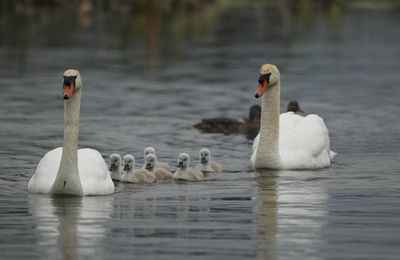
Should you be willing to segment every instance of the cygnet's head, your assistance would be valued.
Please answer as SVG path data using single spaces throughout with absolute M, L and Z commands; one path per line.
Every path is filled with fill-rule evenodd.
M 210 151 L 206 148 L 202 148 L 200 151 L 200 162 L 203 164 L 207 164 L 211 158 L 211 154 Z
M 190 158 L 189 154 L 185 153 L 181 153 L 180 155 L 179 153 L 178 159 L 178 163 L 177 167 L 180 168 L 188 167 L 190 163 Z
M 115 153 L 111 154 L 109 158 L 110 158 L 110 165 L 109 170 L 112 171 L 118 168 L 119 166 L 120 168 L 121 160 L 121 156 L 119 154 Z
M 124 171 L 129 171 L 133 168 L 135 164 L 135 160 L 134 156 L 130 155 L 132 154 L 128 154 L 123 157 Z
M 74 69 L 69 69 L 65 71 L 64 70 L 63 79 L 63 96 L 64 100 L 67 100 L 72 97 L 74 93 L 82 88 L 82 82 L 80 74 L 78 70 Z
M 150 170 L 150 171 L 153 170 L 157 161 L 157 159 L 155 154 L 148 154 L 145 158 L 145 169 Z
M 156 150 L 152 147 L 148 147 L 144 149 L 144 153 L 143 156 L 145 159 L 147 155 L 150 154 L 156 154 L 155 151 Z
M 256 122 L 260 121 L 261 115 L 261 106 L 259 105 L 254 105 L 250 107 L 249 112 L 249 121 L 252 122 Z
M 260 67 L 259 72 L 258 87 L 254 97 L 258 98 L 261 97 L 267 90 L 267 88 L 271 88 L 275 86 L 280 80 L 280 75 L 279 71 L 275 65 L 269 64 L 265 64 Z

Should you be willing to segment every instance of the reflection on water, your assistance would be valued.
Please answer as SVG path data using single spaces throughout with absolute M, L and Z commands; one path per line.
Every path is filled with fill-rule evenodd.
M 30 206 L 30 211 L 35 219 L 35 228 L 38 238 L 36 242 L 37 246 L 48 250 L 48 252 L 42 252 L 44 256 L 51 258 L 59 254 L 65 259 L 78 259 L 78 247 L 81 255 L 89 255 L 94 253 L 99 242 L 104 239 L 105 233 L 105 224 L 110 217 L 113 209 L 113 197 L 109 196 L 101 197 L 83 197 L 31 195 Z
M 257 200 L 260 202 L 257 210 L 258 237 L 257 248 L 257 259 L 276 259 L 276 238 L 278 230 L 278 190 L 277 185 L 278 173 L 274 171 L 262 171 L 260 170 L 256 172 L 261 175 L 257 179 Z

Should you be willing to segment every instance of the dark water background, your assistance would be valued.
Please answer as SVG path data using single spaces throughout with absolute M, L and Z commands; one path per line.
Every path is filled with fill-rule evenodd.
M 294 8 L 283 4 L 239 3 L 211 4 L 171 14 L 154 8 L 145 13 L 132 15 L 115 11 L 77 15 L 73 8 L 59 7 L 41 12 L 1 14 L 0 21 L 0 250 L 2 259 L 263 259 L 398 259 L 400 252 L 400 183 L 399 175 L 400 127 L 400 10 L 386 7 L 372 8 L 368 5 L 301 5 Z M 103 197 L 65 198 L 28 194 L 27 183 L 41 157 L 50 149 L 62 145 L 63 123 L 63 102 L 61 98 L 62 72 L 71 66 L 81 70 L 84 86 L 80 123 L 80 146 L 96 148 L 106 157 L 112 152 L 133 153 L 141 164 L 143 149 L 149 145 L 157 147 L 159 159 L 175 164 L 179 152 L 189 152 L 196 163 L 198 150 L 205 146 L 213 151 L 213 157 L 225 166 L 225 172 L 198 183 L 166 183 L 151 185 L 118 184 L 114 195 Z M 330 130 L 331 147 L 340 154 L 331 168 L 317 171 L 279 171 L 255 172 L 249 168 L 251 144 L 244 136 L 204 135 L 191 127 L 202 118 L 215 116 L 244 117 L 250 105 L 260 102 L 253 98 L 257 79 L 257 68 L 263 63 L 274 63 L 280 68 L 282 84 L 281 105 L 283 110 L 288 100 L 297 99 L 306 113 L 317 113 L 325 119 Z

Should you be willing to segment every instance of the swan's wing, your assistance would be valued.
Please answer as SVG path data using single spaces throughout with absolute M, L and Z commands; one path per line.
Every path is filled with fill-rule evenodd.
M 173 177 L 172 173 L 167 170 L 164 168 L 160 167 L 156 167 L 155 170 L 156 175 L 157 179 L 169 179 Z
M 169 171 L 170 169 L 169 165 L 167 163 L 159 161 L 156 162 L 156 167 L 159 167 L 164 168 L 164 169 Z
M 218 163 L 214 161 L 211 161 L 210 164 L 211 168 L 217 173 L 221 173 L 223 169 L 223 167 Z
M 28 191 L 35 193 L 49 193 L 50 190 L 54 182 L 57 175 L 61 159 L 62 153 L 62 147 L 58 147 L 46 153 L 39 162 L 37 166 L 36 170 L 34 174 L 31 178 L 28 184 Z
M 291 155 L 295 158 L 303 160 L 316 160 L 322 164 L 330 163 L 329 133 L 323 119 L 317 115 L 313 114 L 304 117 L 291 112 L 280 114 L 280 140 L 279 140 L 281 156 Z M 329 163 L 324 161 L 329 160 Z M 286 157 L 281 159 L 287 159 Z
M 259 132 L 253 141 L 252 150 L 253 152 L 256 151 L 259 143 L 260 134 Z
M 114 185 L 111 178 L 105 161 L 99 152 L 93 149 L 86 148 L 84 149 L 78 149 L 78 165 L 79 173 L 83 190 L 86 195 L 103 195 L 113 193 L 115 189 Z
M 258 133 L 253 142 L 252 149 L 252 154 L 250 160 L 251 165 L 254 167 L 255 165 L 255 159 L 257 152 L 258 145 L 259 143 L 260 133 Z
M 188 166 L 187 173 L 190 177 L 190 179 L 195 181 L 200 180 L 202 180 L 204 176 L 203 173 L 193 168 L 189 168 Z

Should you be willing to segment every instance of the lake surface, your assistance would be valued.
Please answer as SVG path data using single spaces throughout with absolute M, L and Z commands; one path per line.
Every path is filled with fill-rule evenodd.
M 32 16 L 2 15 L 0 22 L 0 228 L 0 250 L 2 259 L 297 259 L 398 259 L 400 252 L 400 134 L 400 91 L 400 12 L 385 8 L 379 9 L 334 6 L 296 13 L 287 8 L 260 4 L 247 5 L 234 4 L 226 6 L 209 6 L 199 11 L 169 16 L 164 14 L 132 16 L 111 14 L 90 16 L 87 20 L 68 19 L 58 11 Z M 199 148 L 209 147 L 215 159 L 225 166 L 225 172 L 197 183 L 168 182 L 151 185 L 117 184 L 115 194 L 110 196 L 77 198 L 28 194 L 27 184 L 40 158 L 50 149 L 62 145 L 63 127 L 62 73 L 68 67 L 76 67 L 81 71 L 84 87 L 81 109 L 79 146 L 98 149 L 106 159 L 113 152 L 132 153 L 141 164 L 143 148 L 150 145 L 156 147 L 159 159 L 174 165 L 180 152 L 189 152 L 195 164 Z M 274 63 L 280 68 L 282 84 L 281 107 L 283 111 L 289 100 L 297 99 L 306 113 L 317 113 L 325 119 L 330 130 L 331 148 L 339 154 L 331 168 L 317 171 L 271 171 L 255 172 L 248 167 L 252 143 L 240 135 L 201 134 L 191 126 L 205 117 L 224 116 L 239 118 L 247 115 L 248 107 L 261 101 L 253 98 L 258 76 L 258 67 L 264 63 Z

